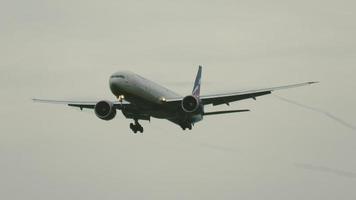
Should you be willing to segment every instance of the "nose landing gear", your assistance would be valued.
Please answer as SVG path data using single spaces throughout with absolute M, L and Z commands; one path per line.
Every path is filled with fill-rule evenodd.
M 188 123 L 190 124 L 187 124 L 181 125 L 181 128 L 185 131 L 187 129 L 192 130 L 192 124 Z
M 135 119 L 135 123 L 130 123 L 130 129 L 136 134 L 138 132 L 139 132 L 143 133 L 144 129 L 143 128 L 138 122 L 139 121 Z

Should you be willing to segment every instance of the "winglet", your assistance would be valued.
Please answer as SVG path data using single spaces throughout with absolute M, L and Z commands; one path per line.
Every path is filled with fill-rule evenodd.
M 202 66 L 200 65 L 197 73 L 193 89 L 192 94 L 193 96 L 200 97 L 201 80 L 202 72 Z

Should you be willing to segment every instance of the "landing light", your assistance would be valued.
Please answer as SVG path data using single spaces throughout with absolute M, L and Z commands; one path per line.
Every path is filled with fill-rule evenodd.
M 160 99 L 162 102 L 166 102 L 167 101 L 165 97 L 161 97 Z
M 117 97 L 119 101 L 123 101 L 125 98 L 125 96 L 123 95 L 121 95 Z

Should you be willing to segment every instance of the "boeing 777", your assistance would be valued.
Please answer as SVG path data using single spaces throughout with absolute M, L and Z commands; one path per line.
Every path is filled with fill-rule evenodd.
M 199 66 L 192 93 L 186 96 L 182 96 L 166 88 L 129 71 L 123 71 L 114 73 L 109 79 L 109 83 L 111 91 L 118 100 L 112 101 L 105 100 L 99 101 L 67 101 L 36 99 L 32 99 L 36 102 L 49 103 L 65 104 L 69 106 L 89 109 L 93 109 L 97 117 L 103 120 L 112 120 L 116 115 L 119 109 L 126 118 L 135 120 L 130 125 L 131 130 L 135 133 L 140 132 L 144 130 L 138 120 L 150 120 L 151 117 L 168 120 L 178 125 L 184 130 L 188 129 L 191 130 L 193 125 L 202 120 L 204 116 L 224 114 L 230 113 L 245 112 L 250 110 L 229 110 L 210 112 L 204 111 L 204 106 L 211 104 L 214 106 L 225 104 L 229 105 L 229 103 L 246 99 L 255 99 L 260 96 L 271 94 L 273 91 L 303 86 L 317 83 L 315 82 L 308 82 L 297 84 L 268 88 L 253 90 L 239 91 L 235 92 L 209 95 L 200 95 L 202 68 L 203 67 Z

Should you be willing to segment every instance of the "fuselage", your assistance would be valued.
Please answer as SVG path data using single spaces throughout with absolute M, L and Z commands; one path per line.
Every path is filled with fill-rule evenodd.
M 171 107 L 165 106 L 165 99 L 181 99 L 182 96 L 154 82 L 140 76 L 134 73 L 127 71 L 121 71 L 113 74 L 110 78 L 109 82 L 112 93 L 118 98 L 124 97 L 124 100 L 136 105 L 144 110 L 150 116 L 157 118 L 162 118 L 167 119 L 177 124 L 194 123 L 202 119 L 202 113 L 197 114 L 193 116 L 192 115 L 188 115 L 181 110 L 180 107 Z
M 145 106 L 146 103 L 161 104 L 163 99 L 170 98 L 181 98 L 182 96 L 160 85 L 142 77 L 134 73 L 127 71 L 119 72 L 113 74 L 110 78 L 110 88 L 113 94 L 117 97 L 124 94 L 125 100 L 130 102 L 139 105 Z M 144 100 L 145 104 L 141 101 Z

